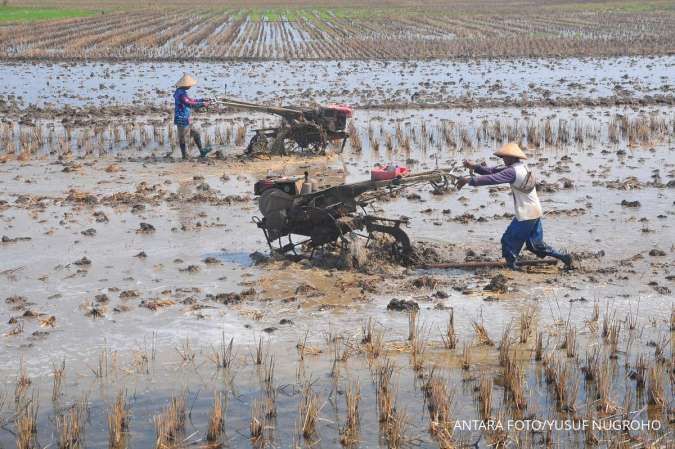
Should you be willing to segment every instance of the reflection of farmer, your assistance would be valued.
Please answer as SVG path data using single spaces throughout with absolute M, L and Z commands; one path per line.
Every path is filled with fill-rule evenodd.
M 535 187 L 535 176 L 521 160 L 528 159 L 517 144 L 510 143 L 501 147 L 495 154 L 503 159 L 505 166 L 495 167 L 488 167 L 464 160 L 464 166 L 482 175 L 460 178 L 457 185 L 460 189 L 466 184 L 474 186 L 482 186 L 508 183 L 511 187 L 515 210 L 515 216 L 501 238 L 502 254 L 510 268 L 517 269 L 517 259 L 524 243 L 528 250 L 540 257 L 550 256 L 560 260 L 570 269 L 572 262 L 572 258 L 570 254 L 558 252 L 543 242 L 543 230 L 541 222 L 542 210 Z
M 176 84 L 176 90 L 174 94 L 175 106 L 174 123 L 177 127 L 178 140 L 183 160 L 187 158 L 187 150 L 186 141 L 191 136 L 199 150 L 201 157 L 205 157 L 211 149 L 208 147 L 204 149 L 199 133 L 191 128 L 191 108 L 197 109 L 208 106 L 208 102 L 202 99 L 193 99 L 189 97 L 187 91 L 192 87 L 198 83 L 191 75 L 184 74 Z

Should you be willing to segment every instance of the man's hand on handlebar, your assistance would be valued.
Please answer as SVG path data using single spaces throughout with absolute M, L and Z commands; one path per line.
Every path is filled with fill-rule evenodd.
M 464 160 L 463 162 L 463 166 L 471 170 L 475 170 L 478 165 L 480 165 L 469 160 Z
M 462 189 L 469 181 L 471 179 L 468 177 L 458 177 L 455 181 L 455 186 L 458 191 Z

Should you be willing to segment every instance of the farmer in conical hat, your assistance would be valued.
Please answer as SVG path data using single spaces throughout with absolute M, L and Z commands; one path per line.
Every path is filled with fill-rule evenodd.
M 541 258 L 548 256 L 561 260 L 567 268 L 571 268 L 572 262 L 572 256 L 567 253 L 557 251 L 543 242 L 543 229 L 541 221 L 543 214 L 541 205 L 538 198 L 535 186 L 536 181 L 534 174 L 523 162 L 527 157 L 516 143 L 508 143 L 497 150 L 494 154 L 502 159 L 505 165 L 496 167 L 489 167 L 465 160 L 464 166 L 480 175 L 460 178 L 457 183 L 458 190 L 466 184 L 473 186 L 481 186 L 501 184 L 510 184 L 514 202 L 515 216 L 501 238 L 502 254 L 506 261 L 509 268 L 518 269 L 518 256 L 524 244 L 532 252 Z
M 191 109 L 196 109 L 208 107 L 208 102 L 202 99 L 193 99 L 189 97 L 187 91 L 192 87 L 198 83 L 190 74 L 184 74 L 176 84 L 176 89 L 174 93 L 175 108 L 174 123 L 177 127 L 177 132 L 182 158 L 187 160 L 187 141 L 191 136 L 199 150 L 201 157 L 205 157 L 211 148 L 204 148 L 199 133 L 191 128 Z

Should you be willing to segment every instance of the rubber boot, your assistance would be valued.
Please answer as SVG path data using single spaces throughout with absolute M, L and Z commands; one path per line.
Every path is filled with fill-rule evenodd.
M 574 269 L 573 264 L 573 258 L 571 254 L 567 253 L 559 253 L 553 256 L 565 264 L 565 269 L 570 270 Z
M 201 136 L 197 133 L 196 132 L 193 136 L 195 142 L 198 148 L 200 153 L 200 157 L 204 158 L 211 150 L 211 146 L 205 147 L 202 146 Z
M 517 258 L 507 257 L 505 257 L 506 263 L 507 268 L 508 268 L 515 271 L 521 271 L 522 267 L 518 264 L 518 262 Z
M 546 246 L 545 251 L 544 249 L 541 253 L 537 253 L 537 256 L 541 258 L 548 256 L 552 257 L 560 261 L 565 265 L 565 269 L 569 270 L 573 269 L 573 256 L 568 252 L 563 250 L 561 251 L 557 251 L 550 247 Z
M 187 151 L 186 146 L 185 144 L 181 144 L 180 147 L 182 158 L 184 160 L 188 159 L 187 158 Z
M 523 271 L 523 269 L 521 265 L 519 264 L 517 260 L 513 260 L 515 261 L 507 261 L 507 268 L 514 271 Z

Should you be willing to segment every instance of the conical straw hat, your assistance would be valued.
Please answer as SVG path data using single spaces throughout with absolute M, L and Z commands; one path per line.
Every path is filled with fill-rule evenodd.
M 186 73 L 180 79 L 176 84 L 175 86 L 178 87 L 192 87 L 197 84 L 197 81 L 190 75 Z
M 507 143 L 497 150 L 494 154 L 500 157 L 512 157 L 520 159 L 527 159 L 527 157 L 517 144 L 513 143 Z

